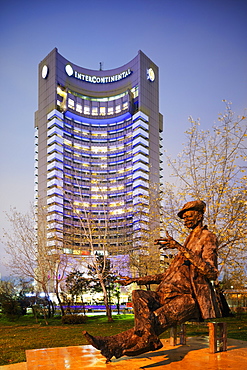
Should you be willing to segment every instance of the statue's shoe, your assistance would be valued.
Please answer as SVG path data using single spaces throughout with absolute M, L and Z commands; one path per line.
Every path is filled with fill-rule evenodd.
M 122 349 L 117 345 L 116 341 L 114 341 L 113 337 L 95 337 L 91 335 L 86 331 L 83 331 L 83 334 L 89 343 L 97 349 L 101 351 L 101 353 L 106 359 L 106 363 L 111 362 L 111 358 L 114 356 L 117 358 L 123 356 Z
M 102 339 L 100 338 L 102 337 L 95 337 L 91 335 L 86 331 L 83 331 L 82 333 L 85 337 L 89 343 L 97 349 L 100 350 L 104 347 L 104 343 Z

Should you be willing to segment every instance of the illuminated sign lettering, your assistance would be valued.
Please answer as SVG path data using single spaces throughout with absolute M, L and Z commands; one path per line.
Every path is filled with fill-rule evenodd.
M 111 76 L 104 76 L 102 77 L 98 76 L 94 76 L 88 75 L 74 71 L 71 65 L 67 64 L 65 68 L 65 70 L 68 76 L 87 82 L 97 84 L 102 84 L 116 82 L 121 80 L 129 76 L 132 72 L 130 69 L 128 69 L 118 74 Z

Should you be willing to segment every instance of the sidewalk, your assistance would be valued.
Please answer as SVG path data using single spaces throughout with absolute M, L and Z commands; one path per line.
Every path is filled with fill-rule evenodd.
M 170 346 L 168 340 L 162 340 L 164 347 L 157 351 L 148 353 L 134 357 L 123 357 L 119 359 L 113 358 L 111 363 L 105 365 L 105 359 L 98 350 L 89 345 L 85 345 L 76 347 L 66 347 L 30 350 L 26 351 L 27 363 L 22 363 L 4 366 L 0 366 L 0 370 L 85 370 L 98 370 L 102 369 L 113 370 L 137 370 L 141 369 L 166 370 L 221 370 L 226 369 L 239 370 L 243 370 L 247 369 L 247 342 L 238 340 L 228 339 L 228 348 L 227 352 L 219 352 L 215 354 L 209 354 L 208 345 L 208 337 L 192 337 L 188 338 L 187 345 Z

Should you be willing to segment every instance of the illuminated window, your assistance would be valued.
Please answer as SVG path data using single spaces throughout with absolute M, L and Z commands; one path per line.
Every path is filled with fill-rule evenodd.
M 80 104 L 76 104 L 76 110 L 77 112 L 82 113 L 82 105 Z
M 121 146 L 111 146 L 109 149 L 109 151 L 121 150 L 124 149 L 124 145 L 119 145 Z M 117 138 L 115 139 L 114 140 L 114 141 L 118 141 L 118 138 Z
M 66 139 L 64 139 L 64 144 L 67 145 L 72 146 L 72 142 Z
M 108 198 L 107 195 L 103 194 L 105 195 L 101 194 L 103 195 L 99 194 L 94 194 L 96 195 L 92 195 L 91 198 L 92 199 L 107 199 Z
M 123 105 L 123 110 L 128 109 L 128 102 L 124 102 Z
M 65 254 L 72 254 L 72 249 L 66 248 L 64 248 L 63 251 Z
M 115 186 L 110 188 L 111 191 L 122 190 L 124 189 L 124 185 L 118 185 L 120 186 Z M 114 183 L 116 181 L 115 179 Z
M 92 107 L 92 115 L 98 115 L 98 107 Z
M 74 102 L 70 97 L 68 100 L 68 107 L 74 109 Z
M 104 187 L 92 186 L 91 191 L 94 192 L 101 191 L 102 192 L 107 191 L 107 187 L 102 186 Z
M 131 91 L 133 95 L 133 99 L 134 98 L 138 97 L 138 87 L 137 86 L 133 88 L 132 87 Z
M 111 215 L 123 214 L 125 212 L 124 209 L 116 209 L 114 210 L 109 212 L 110 216 Z
M 104 107 L 100 107 L 100 115 L 104 116 L 105 114 L 106 116 L 106 108 Z
M 120 201 L 118 202 L 114 202 L 109 204 L 110 207 L 123 206 L 124 205 L 124 201 Z
M 84 114 L 85 114 L 89 115 L 90 113 L 90 107 L 86 105 L 84 105 Z
M 108 149 L 106 148 L 108 147 L 104 147 L 93 146 L 91 147 L 91 151 L 92 151 L 96 153 L 99 153 L 97 152 L 102 153 L 106 153 Z
M 114 113 L 113 108 L 114 107 L 108 107 L 108 115 L 112 115 Z
M 118 113 L 122 112 L 121 111 L 121 105 L 117 105 L 115 108 L 115 112 Z

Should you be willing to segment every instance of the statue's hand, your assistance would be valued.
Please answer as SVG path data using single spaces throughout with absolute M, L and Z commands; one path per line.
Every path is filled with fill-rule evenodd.
M 119 280 L 116 280 L 115 283 L 117 283 L 123 286 L 126 286 L 136 281 L 135 280 L 135 279 L 128 277 L 123 277 Z
M 177 248 L 177 242 L 171 237 L 167 231 L 166 232 L 166 238 L 164 238 L 156 239 L 154 242 L 155 245 L 159 245 L 159 249 L 163 248 L 168 249 L 172 249 Z

